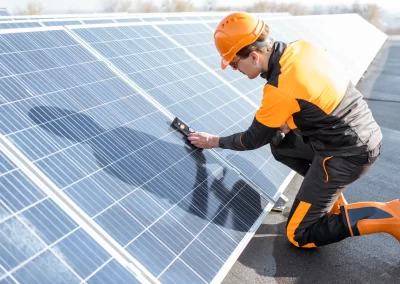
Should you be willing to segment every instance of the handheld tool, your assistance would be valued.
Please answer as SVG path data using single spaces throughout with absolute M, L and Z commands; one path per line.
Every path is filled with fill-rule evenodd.
M 176 116 L 171 125 L 176 128 L 180 132 L 186 136 L 186 144 L 187 143 L 192 147 L 197 149 L 201 149 L 190 143 L 190 142 L 187 138 L 188 137 L 190 133 L 194 133 L 196 132 L 185 123 L 177 117 Z

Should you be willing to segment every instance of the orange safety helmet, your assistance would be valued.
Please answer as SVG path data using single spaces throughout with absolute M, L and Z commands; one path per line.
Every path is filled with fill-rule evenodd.
M 265 25 L 263 21 L 254 17 L 248 13 L 242 12 L 237 12 L 229 15 L 220 21 L 214 33 L 214 41 L 217 49 L 222 58 L 221 63 L 221 68 L 225 69 L 242 48 L 255 42 L 264 30 Z

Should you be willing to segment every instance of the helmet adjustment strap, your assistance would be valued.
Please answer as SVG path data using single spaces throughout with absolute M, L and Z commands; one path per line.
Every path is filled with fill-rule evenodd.
M 270 37 L 268 37 L 265 41 L 259 42 L 261 41 L 256 41 L 253 43 L 252 44 L 253 46 L 258 47 L 263 47 L 273 43 L 275 41 Z

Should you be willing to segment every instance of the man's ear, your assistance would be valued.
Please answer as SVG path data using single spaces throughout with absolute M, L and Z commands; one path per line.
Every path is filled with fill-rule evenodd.
M 259 55 L 256 51 L 252 51 L 254 52 L 251 52 L 250 57 L 251 55 L 252 61 L 258 62 L 259 60 Z

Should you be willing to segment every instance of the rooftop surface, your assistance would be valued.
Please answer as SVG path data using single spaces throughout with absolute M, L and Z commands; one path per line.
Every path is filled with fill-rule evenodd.
M 311 283 L 315 284 L 322 283 L 400 283 L 400 243 L 391 236 L 386 234 L 377 234 L 352 238 L 348 238 L 341 242 L 314 249 L 299 249 L 291 245 L 287 240 L 285 234 L 286 220 L 293 201 L 302 181 L 302 176 L 296 175 L 284 193 L 290 199 L 283 213 L 269 213 L 258 230 L 224 280 L 223 284 L 240 283 L 250 284 L 255 283 Z M 388 38 L 386 42 L 371 64 L 362 81 L 357 84 L 357 88 L 363 93 L 375 118 L 380 125 L 384 135 L 381 155 L 374 167 L 363 177 L 348 187 L 343 194 L 349 203 L 364 201 L 387 201 L 400 198 L 400 87 L 400 36 Z

